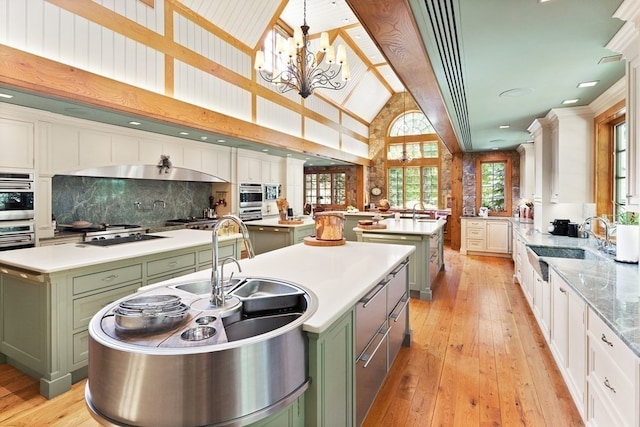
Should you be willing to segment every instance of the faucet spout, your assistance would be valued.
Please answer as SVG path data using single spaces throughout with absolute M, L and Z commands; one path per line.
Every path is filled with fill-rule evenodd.
M 584 220 L 580 227 L 583 231 L 588 222 L 591 226 L 594 220 L 598 220 L 604 227 L 605 231 L 605 235 L 604 240 L 596 235 L 591 227 L 587 232 L 593 236 L 596 239 L 599 249 L 606 249 L 613 245 L 610 239 L 610 225 L 606 219 L 599 217 L 593 216 Z
M 243 221 L 235 215 L 226 215 L 219 220 L 214 227 L 212 233 L 212 271 L 211 278 L 212 288 L 210 302 L 212 306 L 219 307 L 224 306 L 225 300 L 224 289 L 223 282 L 224 278 L 222 274 L 223 268 L 219 268 L 219 249 L 218 234 L 223 225 L 229 222 L 232 222 L 237 224 L 243 237 L 244 244 L 249 258 L 253 258 L 255 255 L 252 244 L 249 237 L 249 233 L 247 228 Z M 234 262 L 240 267 L 237 260 L 233 259 Z

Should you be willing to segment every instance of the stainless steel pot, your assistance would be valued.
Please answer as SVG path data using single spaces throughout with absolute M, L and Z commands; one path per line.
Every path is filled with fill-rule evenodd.
M 146 295 L 120 302 L 113 311 L 116 328 L 119 332 L 134 333 L 149 333 L 169 330 L 179 325 L 187 318 L 189 311 L 189 307 L 181 302 L 180 298 L 174 295 Z

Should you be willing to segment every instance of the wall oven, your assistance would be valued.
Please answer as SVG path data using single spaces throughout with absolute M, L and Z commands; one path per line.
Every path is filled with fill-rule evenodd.
M 0 222 L 0 251 L 32 247 L 35 247 L 35 234 L 33 221 L 8 221 L 6 222 Z
M 262 207 L 263 199 L 262 185 L 254 183 L 240 183 L 239 188 L 239 192 L 240 208 L 257 207 Z
M 0 220 L 26 220 L 34 218 L 34 177 L 33 173 L 0 172 Z

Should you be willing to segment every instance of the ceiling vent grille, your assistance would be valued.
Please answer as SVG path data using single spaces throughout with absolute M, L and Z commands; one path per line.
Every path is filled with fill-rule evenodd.
M 458 33 L 458 28 L 454 6 L 455 0 L 424 0 L 429 18 L 433 35 L 446 79 L 460 134 L 459 137 L 466 150 L 472 150 L 472 146 L 463 70 Z

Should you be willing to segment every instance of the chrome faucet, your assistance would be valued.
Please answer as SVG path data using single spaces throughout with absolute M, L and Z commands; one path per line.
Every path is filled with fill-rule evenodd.
M 418 201 L 420 202 L 415 203 L 413 207 L 413 212 L 412 219 L 415 221 L 417 218 L 417 206 L 420 206 L 424 211 L 424 205 L 422 201 Z
M 612 245 L 610 238 L 610 225 L 606 219 L 599 217 L 593 216 L 584 220 L 580 227 L 581 230 L 585 230 L 586 223 L 589 223 L 591 227 L 586 232 L 591 234 L 597 241 L 598 248 L 602 250 L 608 250 Z M 603 239 L 599 237 L 595 234 L 593 230 L 593 226 L 592 222 L 594 219 L 599 221 L 603 224 L 605 231 L 605 238 Z
M 225 303 L 224 287 L 223 266 L 219 270 L 218 261 L 219 263 L 218 234 L 223 225 L 229 222 L 233 222 L 237 224 L 243 237 L 244 244 L 249 258 L 253 258 L 255 255 L 252 244 L 250 240 L 248 230 L 244 222 L 234 215 L 226 215 L 217 221 L 213 229 L 212 246 L 212 271 L 211 278 L 212 288 L 210 302 L 214 307 L 223 307 Z M 240 267 L 237 260 L 230 258 Z

